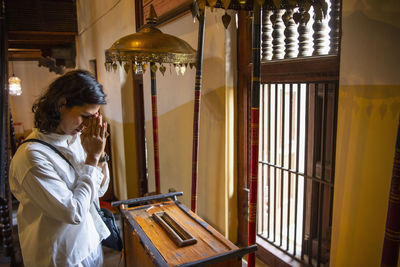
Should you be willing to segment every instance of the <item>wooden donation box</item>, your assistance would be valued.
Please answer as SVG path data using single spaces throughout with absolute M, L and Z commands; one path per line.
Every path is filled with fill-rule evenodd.
M 256 245 L 240 249 L 182 204 L 176 200 L 176 196 L 183 194 L 179 192 L 115 202 L 114 201 L 113 206 L 119 205 L 123 222 L 123 230 L 125 263 L 125 267 L 136 266 L 144 267 L 149 266 L 218 266 L 241 267 L 242 263 L 241 259 L 245 254 L 256 251 Z

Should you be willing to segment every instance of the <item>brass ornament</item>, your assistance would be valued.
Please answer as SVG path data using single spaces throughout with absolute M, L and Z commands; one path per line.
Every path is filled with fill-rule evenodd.
M 204 12 L 206 4 L 206 0 L 196 0 L 198 6 L 200 10 L 200 11 Z
M 130 68 L 130 64 L 129 63 L 125 63 L 124 65 L 124 69 L 126 73 L 128 73 Z
M 255 5 L 264 9 L 271 10 L 277 10 L 282 9 L 287 11 L 291 10 L 292 15 L 296 24 L 300 21 L 310 21 L 307 14 L 312 6 L 313 8 L 314 12 L 314 19 L 319 21 L 325 18 L 328 14 L 328 4 L 327 0 L 268 0 L 270 1 L 262 0 L 234 0 L 236 1 L 228 0 L 195 0 L 195 4 L 193 6 L 197 7 L 197 11 L 198 9 L 204 10 L 207 3 L 212 9 L 218 7 L 224 8 L 225 10 L 229 9 L 231 3 L 233 3 L 231 8 L 237 10 L 241 10 L 245 9 L 247 10 L 254 9 Z M 224 26 L 229 25 L 227 15 L 222 20 Z M 304 10 L 306 15 L 300 17 L 300 13 L 304 12 Z M 193 16 L 198 13 L 192 11 Z M 286 22 L 288 19 L 286 17 Z
M 181 65 L 183 66 L 180 66 L 180 71 L 182 75 L 184 75 L 186 70 L 186 66 L 185 65 Z
M 153 6 L 151 4 L 150 8 L 149 15 L 146 19 L 147 23 L 139 32 L 125 36 L 116 41 L 105 53 L 106 61 L 106 71 L 108 63 L 112 64 L 112 67 L 115 71 L 117 67 L 116 62 L 125 63 L 132 63 L 132 66 L 136 66 L 135 73 L 140 73 L 146 71 L 147 63 L 152 62 L 161 64 L 164 63 L 181 64 L 194 63 L 196 60 L 196 51 L 185 41 L 177 37 L 163 33 L 154 26 L 158 19 Z
M 217 0 L 207 0 L 208 3 L 210 7 L 212 12 L 213 12 L 214 8 L 215 4 L 216 6 Z
M 159 68 L 159 69 L 163 76 L 164 76 L 165 70 L 166 72 L 166 67 L 163 65 L 162 64 Z
M 178 77 L 180 73 L 180 69 L 179 65 L 174 65 L 174 67 L 177 75 Z
M 227 29 L 229 25 L 231 20 L 231 16 L 226 13 L 228 12 L 225 12 L 225 13 L 222 17 L 223 24 L 225 28 L 226 29 Z
M 153 64 L 151 67 L 151 71 L 154 73 L 156 73 L 156 72 L 158 68 L 156 65 L 157 64 Z
M 103 64 L 105 64 L 106 71 L 110 72 L 112 68 L 112 62 L 107 62 L 107 61 Z
M 228 9 L 231 2 L 231 0 L 221 0 L 221 2 L 223 6 L 225 9 L 226 11 Z

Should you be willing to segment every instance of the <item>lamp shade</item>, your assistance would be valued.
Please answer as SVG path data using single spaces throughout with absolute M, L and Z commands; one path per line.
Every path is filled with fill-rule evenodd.
M 161 65 L 164 63 L 168 63 L 183 66 L 189 64 L 193 65 L 196 60 L 196 51 L 185 41 L 177 37 L 163 33 L 158 29 L 154 27 L 157 20 L 157 16 L 152 5 L 150 6 L 150 10 L 146 26 L 136 33 L 125 36 L 113 43 L 113 45 L 105 51 L 106 60 L 105 64 L 107 71 L 112 68 L 116 69 L 118 61 L 121 65 L 123 61 L 127 67 L 132 63 L 134 69 L 144 68 L 147 62 L 160 63 L 160 69 L 161 73 L 166 68 Z M 130 69 L 124 66 L 126 70 Z
M 13 96 L 18 96 L 22 94 L 21 79 L 14 75 L 10 77 L 8 83 L 9 81 L 9 94 Z

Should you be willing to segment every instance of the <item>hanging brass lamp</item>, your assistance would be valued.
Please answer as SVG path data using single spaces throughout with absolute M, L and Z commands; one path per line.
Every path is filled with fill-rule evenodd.
M 171 35 L 163 33 L 155 27 L 158 18 L 153 6 L 151 4 L 148 17 L 146 18 L 147 24 L 139 32 L 125 36 L 115 42 L 110 48 L 106 50 L 106 60 L 105 64 L 107 72 L 117 68 L 117 62 L 124 64 L 124 69 L 128 71 L 131 64 L 136 73 L 144 72 L 148 62 L 157 63 L 161 65 L 158 68 L 162 73 L 165 72 L 165 68 L 162 64 L 174 64 L 175 68 L 179 68 L 181 74 L 189 63 L 192 68 L 196 60 L 196 52 L 188 43 L 181 39 Z M 154 67 L 150 70 L 156 71 L 158 67 Z
M 153 134 L 154 161 L 156 194 L 160 194 L 161 190 L 160 179 L 159 152 L 158 123 L 157 100 L 156 71 L 159 70 L 163 74 L 167 68 L 162 64 L 173 64 L 178 75 L 184 73 L 188 64 L 192 67 L 196 61 L 197 52 L 186 42 L 169 34 L 165 34 L 155 27 L 158 18 L 153 6 L 151 4 L 148 17 L 146 18 L 147 24 L 138 32 L 124 37 L 116 41 L 105 53 L 106 60 L 105 65 L 107 71 L 118 68 L 118 62 L 121 67 L 124 63 L 124 68 L 127 73 L 130 69 L 137 74 L 142 73 L 146 70 L 148 64 L 150 65 L 152 114 Z M 158 68 L 156 64 L 159 64 Z

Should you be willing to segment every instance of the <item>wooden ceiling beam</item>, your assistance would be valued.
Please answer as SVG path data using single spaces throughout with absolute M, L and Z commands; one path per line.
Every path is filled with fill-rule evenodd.
M 9 44 L 23 44 L 27 43 L 36 44 L 68 44 L 75 43 L 75 37 L 76 33 L 70 32 L 46 32 L 24 31 L 9 31 L 8 34 L 8 40 Z
M 11 50 L 8 51 L 8 60 L 11 61 L 34 61 L 39 60 L 42 56 L 42 51 L 39 49 L 31 49 L 27 50 L 19 50 L 15 51 Z

